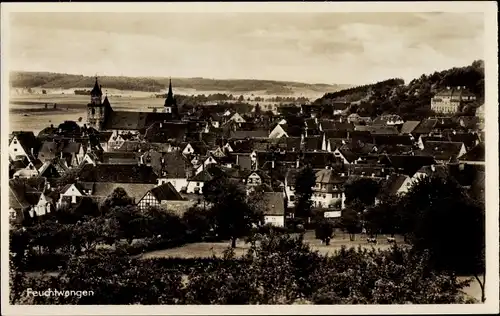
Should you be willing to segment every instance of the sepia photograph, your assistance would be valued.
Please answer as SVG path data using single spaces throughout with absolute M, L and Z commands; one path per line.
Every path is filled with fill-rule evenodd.
M 2 314 L 81 314 L 93 305 L 92 313 L 158 314 L 146 306 L 167 305 L 190 307 L 190 313 L 267 313 L 307 313 L 374 313 L 385 311 L 335 308 L 390 305 L 385 313 L 411 311 L 388 309 L 399 305 L 451 307 L 460 314 L 467 311 L 498 312 L 499 291 L 498 160 L 498 78 L 496 2 L 453 2 L 443 3 L 246 3 L 114 4 L 40 3 L 2 4 L 2 310 Z M 158 312 L 181 314 L 187 310 L 167 308 Z M 126 305 L 133 309 L 105 309 L 105 305 Z

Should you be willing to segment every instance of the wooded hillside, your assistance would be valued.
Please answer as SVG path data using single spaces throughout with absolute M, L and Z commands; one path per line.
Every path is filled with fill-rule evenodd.
M 316 92 L 335 91 L 346 88 L 348 85 L 312 84 L 293 82 L 262 80 L 247 80 L 231 79 L 225 80 L 201 78 L 172 78 L 176 88 L 193 89 L 201 91 L 227 91 L 244 93 L 254 91 L 264 91 L 269 94 L 288 94 L 293 92 L 297 89 L 304 89 Z M 57 89 L 64 89 L 92 87 L 94 83 L 94 77 L 79 75 L 42 72 L 12 72 L 10 76 L 11 86 L 17 88 L 34 88 Z M 147 77 L 104 76 L 99 78 L 102 86 L 111 89 L 139 91 L 159 92 L 167 88 L 169 78 Z
M 368 85 L 351 88 L 331 93 L 328 93 L 314 102 L 316 104 L 327 104 L 333 102 L 340 101 L 355 102 L 350 110 L 364 116 L 374 116 L 386 113 L 391 113 L 398 114 L 408 119 L 420 117 L 429 114 L 430 108 L 430 100 L 437 92 L 448 87 L 464 86 L 476 95 L 478 99 L 474 106 L 484 103 L 484 62 L 481 60 L 476 60 L 470 66 L 458 67 L 425 75 L 413 80 L 406 85 L 402 79 L 391 79 Z

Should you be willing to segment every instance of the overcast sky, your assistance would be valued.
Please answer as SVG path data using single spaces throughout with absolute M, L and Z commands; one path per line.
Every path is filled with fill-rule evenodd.
M 474 13 L 239 13 L 12 13 L 11 18 L 10 38 L 11 70 L 60 72 L 89 75 L 157 76 L 168 77 L 243 78 L 297 81 L 315 83 L 332 83 L 363 84 L 394 77 L 410 80 L 424 73 L 470 64 L 474 59 L 483 59 L 484 37 L 483 14 Z

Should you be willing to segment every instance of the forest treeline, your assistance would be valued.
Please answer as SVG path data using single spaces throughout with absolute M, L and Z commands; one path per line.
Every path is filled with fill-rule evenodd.
M 225 80 L 202 78 L 172 78 L 173 83 L 175 88 L 188 89 L 195 89 L 201 91 L 229 91 L 242 93 L 256 91 L 263 91 L 268 94 L 291 94 L 297 89 L 303 89 L 315 92 L 336 91 L 346 87 L 346 85 L 312 84 L 293 82 L 262 80 L 245 80 L 231 79 Z M 89 76 L 43 72 L 12 72 L 10 76 L 11 85 L 15 88 L 69 89 L 74 88 L 92 87 L 96 78 Z M 101 85 L 109 89 L 156 92 L 160 92 L 166 89 L 169 83 L 169 78 L 149 77 L 99 76 Z

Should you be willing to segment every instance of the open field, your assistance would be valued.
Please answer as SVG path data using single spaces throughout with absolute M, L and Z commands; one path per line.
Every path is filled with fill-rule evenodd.
M 30 130 L 36 133 L 52 124 L 57 125 L 67 120 L 78 121 L 82 117 L 81 124 L 85 123 L 87 115 L 86 108 L 89 101 L 89 97 L 84 95 L 58 94 L 37 94 L 33 95 L 11 96 L 9 112 L 10 132 L 21 130 Z M 138 95 L 133 97 L 109 97 L 112 107 L 117 110 L 146 111 L 150 106 L 158 107 L 163 105 L 164 100 L 160 98 L 153 98 L 149 96 L 142 96 Z M 56 109 L 52 109 L 55 102 L 57 105 Z M 45 104 L 49 107 L 45 110 Z
M 315 239 L 315 235 L 313 231 L 307 231 L 304 237 L 304 241 L 310 245 L 313 250 L 316 250 L 325 255 L 331 254 L 341 249 L 342 246 L 346 246 L 347 248 L 360 246 L 364 248 L 388 249 L 392 246 L 386 240 L 386 236 L 378 236 L 378 244 L 368 244 L 365 235 L 356 235 L 355 241 L 350 241 L 348 234 L 339 233 L 330 241 L 330 245 L 321 244 L 320 240 Z M 180 247 L 149 252 L 142 255 L 142 258 L 167 257 L 179 257 L 183 258 L 204 257 L 209 257 L 213 255 L 221 256 L 230 244 L 228 240 L 227 242 L 204 242 L 188 244 Z M 244 254 L 250 246 L 243 240 L 238 240 L 235 252 L 237 256 Z M 397 236 L 396 239 L 399 244 L 403 244 L 402 237 Z

